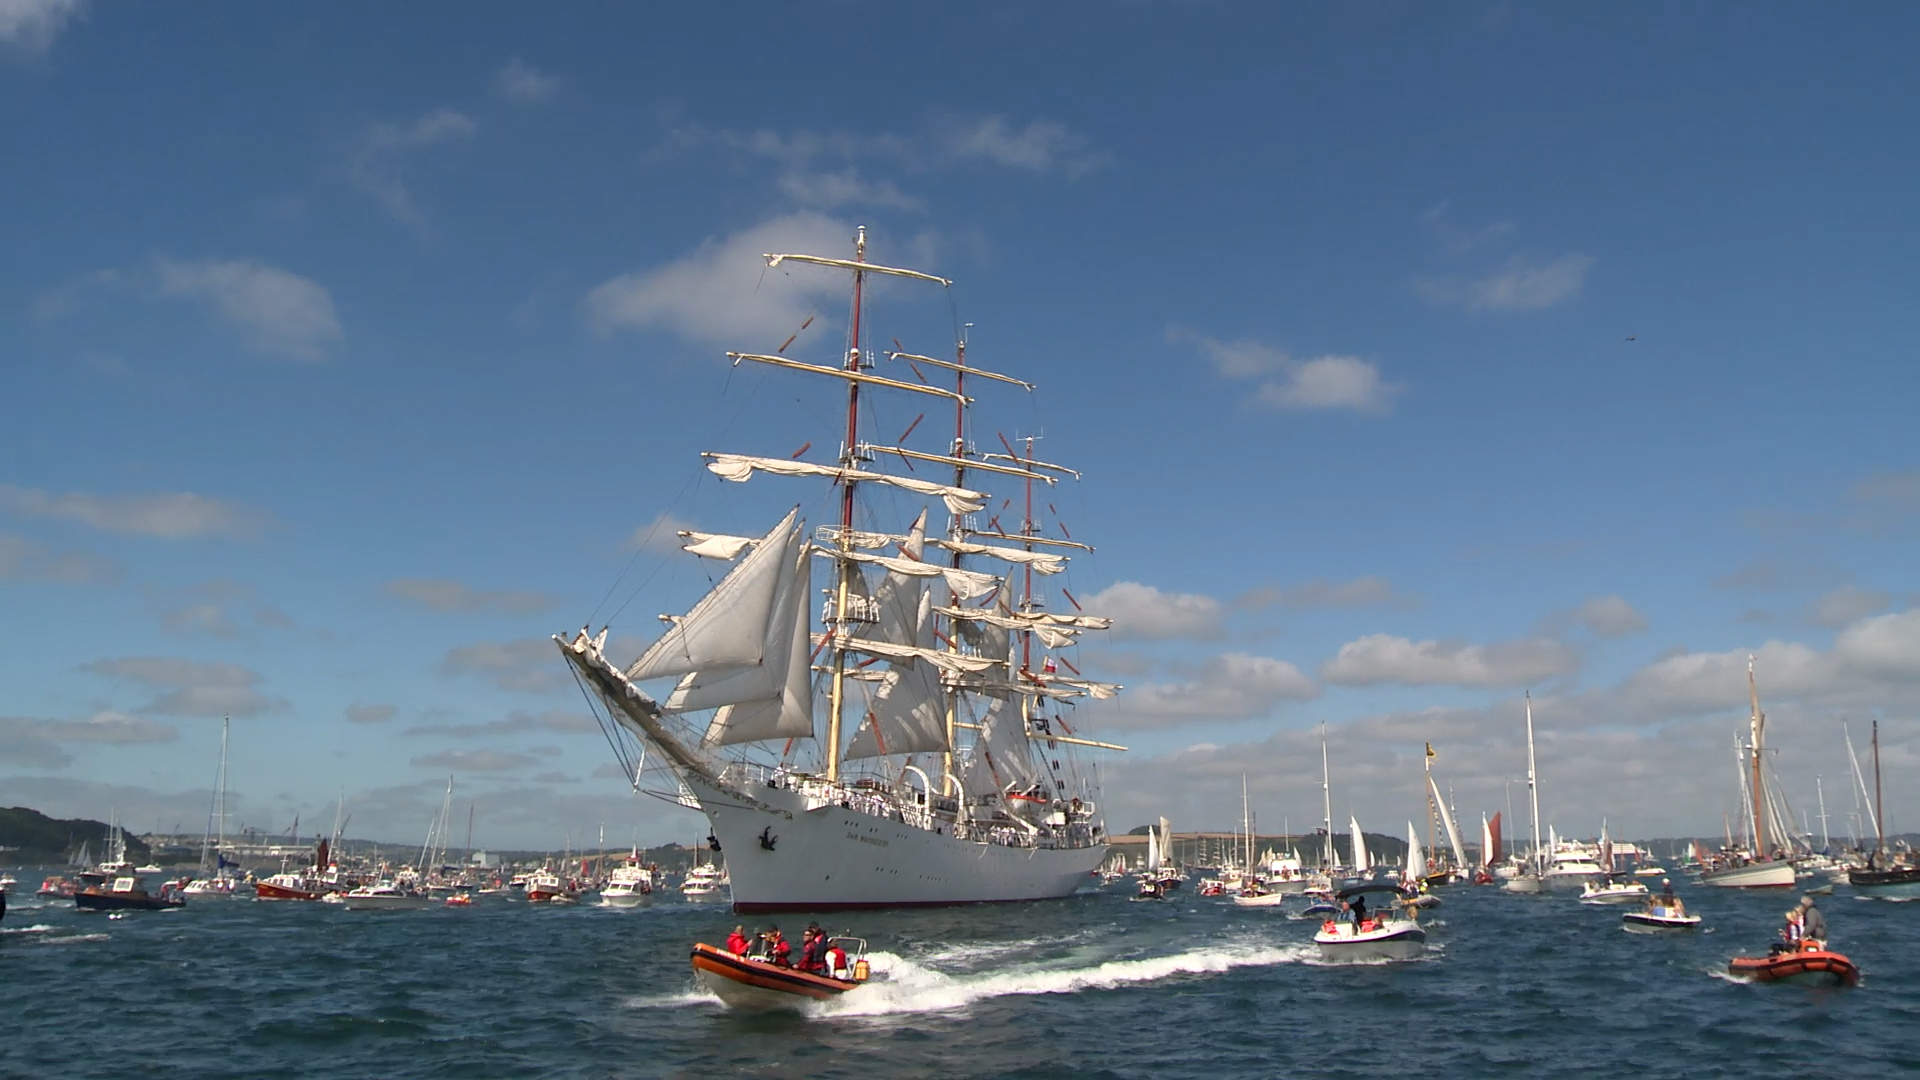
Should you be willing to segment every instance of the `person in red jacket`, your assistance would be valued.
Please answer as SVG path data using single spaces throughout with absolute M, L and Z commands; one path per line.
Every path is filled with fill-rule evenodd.
M 745 934 L 743 926 L 736 926 L 727 939 L 726 946 L 729 952 L 737 956 L 745 956 L 748 948 L 748 940 Z
M 791 967 L 791 944 L 785 940 L 777 926 L 771 926 L 767 932 L 768 943 L 773 963 L 781 967 Z

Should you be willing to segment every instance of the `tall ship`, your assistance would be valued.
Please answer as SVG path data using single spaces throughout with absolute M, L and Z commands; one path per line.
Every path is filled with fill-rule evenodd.
M 1786 831 L 1776 808 L 1770 799 L 1766 780 L 1764 731 L 1765 715 L 1760 707 L 1754 673 L 1754 658 L 1750 655 L 1748 669 L 1750 700 L 1750 743 L 1744 748 L 1743 779 L 1744 794 L 1750 799 L 1750 815 L 1746 823 L 1748 846 L 1744 851 L 1730 847 L 1725 865 L 1703 872 L 1700 881 L 1705 885 L 1733 888 L 1791 888 L 1796 882 L 1796 872 L 1784 848 Z M 1782 838 L 1782 850 L 1776 853 L 1769 848 L 1768 833 L 1769 819 L 1773 820 L 1775 835 Z M 1745 782 L 1747 769 L 1751 772 L 1751 784 Z
M 984 453 L 973 432 L 974 393 L 1033 391 L 1030 382 L 969 365 L 962 332 L 950 358 L 872 348 L 864 308 L 877 278 L 914 288 L 950 288 L 947 278 L 868 261 L 864 227 L 849 258 L 768 253 L 768 269 L 846 275 L 852 294 L 846 347 L 831 365 L 786 356 L 799 332 L 771 353 L 728 352 L 729 361 L 844 383 L 845 417 L 838 454 L 830 464 L 804 460 L 812 442 L 783 458 L 708 451 L 705 467 L 724 480 L 743 483 L 761 475 L 827 482 L 825 522 L 810 527 L 795 507 L 759 537 L 680 532 L 685 551 L 734 565 L 635 660 L 606 656 L 607 628 L 555 637 L 636 787 L 703 812 L 728 865 L 734 909 L 744 913 L 1028 901 L 1069 896 L 1090 880 L 1109 850 L 1091 753 L 1125 749 L 1079 735 L 1078 703 L 1112 697 L 1121 687 L 1082 676 L 1071 652 L 1079 635 L 1111 624 L 1047 582 L 1089 546 L 1040 514 L 1049 489 L 1080 474 L 1035 456 L 1035 438 L 996 435 Z M 900 421 L 929 398 L 952 410 L 952 439 L 928 448 L 876 444 L 866 431 L 906 400 Z M 935 501 L 946 514 L 945 529 L 928 534 L 928 510 Z M 895 442 L 904 444 L 928 414 L 922 411 Z

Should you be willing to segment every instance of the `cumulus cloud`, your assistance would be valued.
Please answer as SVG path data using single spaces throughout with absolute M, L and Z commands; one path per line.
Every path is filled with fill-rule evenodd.
M 1369 575 L 1342 582 L 1329 582 L 1322 579 L 1314 579 L 1297 586 L 1281 587 L 1270 586 L 1253 589 L 1236 599 L 1236 606 L 1255 609 L 1269 607 L 1292 609 L 1349 608 L 1380 606 L 1411 606 L 1414 601 L 1410 597 L 1396 592 L 1388 579 Z
M 1386 634 L 1375 634 L 1344 644 L 1335 657 L 1320 665 L 1319 676 L 1327 682 L 1353 686 L 1382 684 L 1479 686 L 1486 687 L 1522 686 L 1575 672 L 1581 664 L 1577 652 L 1561 642 L 1541 638 L 1483 645 L 1433 640 L 1416 641 Z
M 627 545 L 630 550 L 665 552 L 679 550 L 683 541 L 679 536 L 680 532 L 693 530 L 694 526 L 689 522 L 663 511 L 645 524 L 638 526 L 629 534 Z
M 1842 627 L 1866 616 L 1886 611 L 1891 604 L 1891 597 L 1885 592 L 1848 585 L 1826 592 L 1812 602 L 1808 614 L 1811 621 L 1826 627 Z
M 84 493 L 53 494 L 40 490 L 0 484 L 0 510 L 24 517 L 75 521 L 104 531 L 169 539 L 180 539 L 219 535 L 243 537 L 253 534 L 263 522 L 263 516 L 226 502 L 192 493 L 164 493 L 149 495 L 96 495 Z
M 1745 699 L 1748 660 L 1751 654 L 1764 697 L 1826 706 L 1875 705 L 1909 693 L 1920 684 L 1920 609 L 1861 618 L 1841 631 L 1831 648 L 1824 651 L 1802 643 L 1771 640 L 1755 648 L 1700 653 L 1681 651 L 1657 661 L 1635 673 L 1622 690 L 1637 707 L 1677 716 L 1726 708 Z
M 1003 116 L 992 115 L 965 121 L 951 121 L 942 126 L 936 142 L 955 161 L 983 161 L 1008 168 L 1039 173 L 1058 172 L 1073 178 L 1106 164 L 1107 156 L 1094 150 L 1089 140 L 1056 121 L 1032 120 L 1022 126 L 1010 125 Z
M 884 180 L 873 181 L 862 178 L 853 167 L 837 171 L 792 171 L 783 173 L 778 179 L 779 189 L 801 205 L 831 210 L 846 206 L 901 209 L 918 211 L 925 208 L 923 200 L 903 193 L 893 182 Z
M 1483 277 L 1430 279 L 1419 283 L 1419 291 L 1432 302 L 1474 310 L 1497 311 L 1526 311 L 1550 307 L 1578 294 L 1595 259 L 1581 254 L 1571 254 L 1541 263 L 1517 255 L 1499 271 Z
M 81 14 L 82 0 L 0 0 L 0 48 L 8 48 L 35 55 L 45 53 L 68 23 Z
M 347 174 L 350 185 L 374 200 L 394 218 L 409 225 L 420 225 L 424 219 L 406 180 L 420 154 L 428 149 L 470 141 L 478 129 L 477 123 L 467 115 L 451 108 L 436 108 L 406 122 L 378 122 L 369 126 L 348 157 Z
M 397 708 L 389 704 L 352 704 L 345 708 L 343 715 L 349 722 L 366 724 L 373 723 L 382 723 L 392 720 L 397 714 Z
M 849 248 L 854 226 L 810 211 L 773 219 L 727 237 L 707 240 L 699 248 L 663 266 L 622 274 L 594 288 L 584 300 L 584 310 L 591 323 L 602 332 L 624 329 L 663 329 L 697 342 L 741 346 L 761 342 L 770 351 L 818 311 L 820 303 L 842 291 L 842 275 L 823 273 L 795 264 L 768 272 L 763 254 L 791 252 L 838 252 Z
M 536 103 L 550 99 L 559 89 L 558 79 L 541 73 L 516 57 L 495 72 L 493 83 L 495 94 L 507 100 L 520 103 Z
M 1648 624 L 1645 616 L 1616 594 L 1594 598 L 1550 621 L 1567 623 L 1580 626 L 1597 637 L 1611 639 L 1646 631 Z
M 1089 597 L 1085 602 L 1086 610 L 1114 619 L 1113 636 L 1121 640 L 1216 639 L 1222 636 L 1224 609 L 1218 600 L 1202 594 L 1164 592 L 1153 586 L 1123 580 Z
M 1403 385 L 1386 382 L 1375 364 L 1355 356 L 1329 355 L 1298 361 L 1284 351 L 1251 339 L 1223 341 L 1174 326 L 1168 330 L 1168 341 L 1196 345 L 1223 378 L 1257 383 L 1252 399 L 1261 404 L 1285 410 L 1342 410 L 1367 413 L 1388 412 L 1393 399 L 1405 389 Z
M 39 583 L 84 583 L 117 581 L 120 575 L 119 567 L 112 562 L 77 551 L 55 552 L 16 534 L 0 532 L 0 581 L 15 581 Z
M 307 361 L 322 360 L 326 346 L 342 338 L 342 327 L 330 292 L 315 281 L 272 266 L 246 260 L 174 260 L 162 257 L 155 262 L 156 278 L 161 295 L 207 302 L 222 322 L 240 331 L 247 346 L 258 352 Z
M 257 689 L 261 676 L 250 669 L 233 664 L 195 661 L 171 657 L 131 657 L 96 661 L 83 665 L 81 669 L 110 679 L 135 684 L 159 695 L 136 710 L 142 713 L 190 717 L 255 716 L 270 710 L 276 704 Z
M 1318 685 L 1289 662 L 1272 658 L 1230 652 L 1210 659 L 1189 679 L 1174 683 L 1153 683 L 1132 689 L 1102 711 L 1102 729 L 1127 730 L 1157 729 L 1199 723 L 1245 720 L 1267 714 L 1282 702 L 1311 700 L 1321 694 Z
M 173 633 L 189 635 L 200 634 L 231 640 L 250 636 L 265 628 L 288 629 L 294 625 L 292 619 L 277 608 L 259 601 L 251 587 L 227 580 L 215 580 L 177 589 L 150 587 L 146 589 L 148 602 L 163 628 Z
M 599 724 L 592 716 L 558 709 L 550 709 L 539 713 L 516 709 L 500 720 L 470 724 L 435 724 L 410 727 L 403 733 L 409 736 L 438 735 L 468 738 L 540 732 L 571 734 L 587 734 L 600 732 Z
M 556 601 L 544 593 L 516 590 L 491 591 L 473 589 L 461 583 L 445 579 L 401 579 L 386 584 L 385 589 L 389 594 L 436 612 L 464 614 L 478 614 L 489 613 L 523 615 L 536 614 L 551 609 Z
M 454 749 L 412 758 L 409 763 L 414 766 L 470 772 L 501 772 L 519 770 L 542 764 L 541 758 L 531 754 L 488 749 L 476 749 L 468 750 Z
M 446 674 L 479 676 L 502 690 L 537 693 L 559 688 L 567 682 L 564 664 L 551 640 L 542 636 L 506 642 L 484 642 L 452 648 L 441 661 L 440 670 Z

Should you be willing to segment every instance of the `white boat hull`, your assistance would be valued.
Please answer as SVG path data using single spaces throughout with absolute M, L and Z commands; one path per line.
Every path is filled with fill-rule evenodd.
M 1783 861 L 1753 863 L 1706 872 L 1699 878 L 1702 885 L 1727 888 L 1792 888 L 1796 881 L 1795 870 L 1791 863 Z
M 1323 961 L 1327 963 L 1357 963 L 1416 959 L 1426 952 L 1426 934 L 1422 928 L 1402 922 L 1396 922 L 1378 930 L 1353 934 L 1349 925 L 1339 923 L 1333 931 L 1324 930 L 1314 936 Z
M 1282 905 L 1286 896 L 1278 891 L 1265 894 L 1256 896 L 1239 895 L 1233 896 L 1233 903 L 1240 907 L 1277 907 Z
M 1623 929 L 1636 933 L 1662 933 L 1691 930 L 1699 925 L 1702 920 L 1698 915 L 1686 915 L 1659 914 L 1643 911 L 1623 913 Z
M 965 840 L 829 804 L 808 810 L 804 793 L 783 788 L 752 788 L 750 796 L 718 789 L 692 776 L 685 781 L 706 814 L 727 858 L 734 909 L 745 914 L 789 910 L 839 910 L 1025 901 L 1059 898 L 1073 894 L 1107 858 L 1106 845 L 1067 849 L 1019 848 Z
M 1544 886 L 1540 878 L 1530 875 L 1516 875 L 1506 879 L 1501 886 L 1503 890 L 1511 893 L 1533 895 L 1540 894 L 1545 891 Z
M 444 904 L 427 895 L 383 895 L 355 896 L 350 893 L 341 895 L 339 902 L 349 911 L 418 910 Z
M 650 894 L 633 891 L 609 891 L 603 890 L 600 895 L 601 905 L 606 906 L 624 908 L 633 908 L 648 905 L 652 899 Z

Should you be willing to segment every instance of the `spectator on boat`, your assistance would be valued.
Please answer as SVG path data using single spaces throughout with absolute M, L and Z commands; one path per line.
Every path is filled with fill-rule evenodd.
M 1798 906 L 1801 939 L 1812 948 L 1824 948 L 1827 936 L 1827 929 L 1823 914 L 1817 909 L 1812 895 L 1803 895 Z
M 1353 896 L 1349 904 L 1349 911 L 1351 920 L 1357 932 L 1367 916 L 1364 894 Z
M 771 926 L 767 932 L 767 942 L 772 961 L 776 965 L 782 967 L 791 967 L 791 944 L 785 940 L 777 926 Z
M 825 957 L 825 939 L 817 925 L 810 925 L 804 933 L 798 969 L 809 974 L 823 975 L 827 974 L 828 969 Z
M 1670 878 L 1662 878 L 1662 890 L 1658 897 L 1662 906 L 1670 907 L 1674 906 L 1676 900 Z
M 744 927 L 737 925 L 726 941 L 727 950 L 737 956 L 744 956 L 748 953 L 749 941 L 744 932 Z

